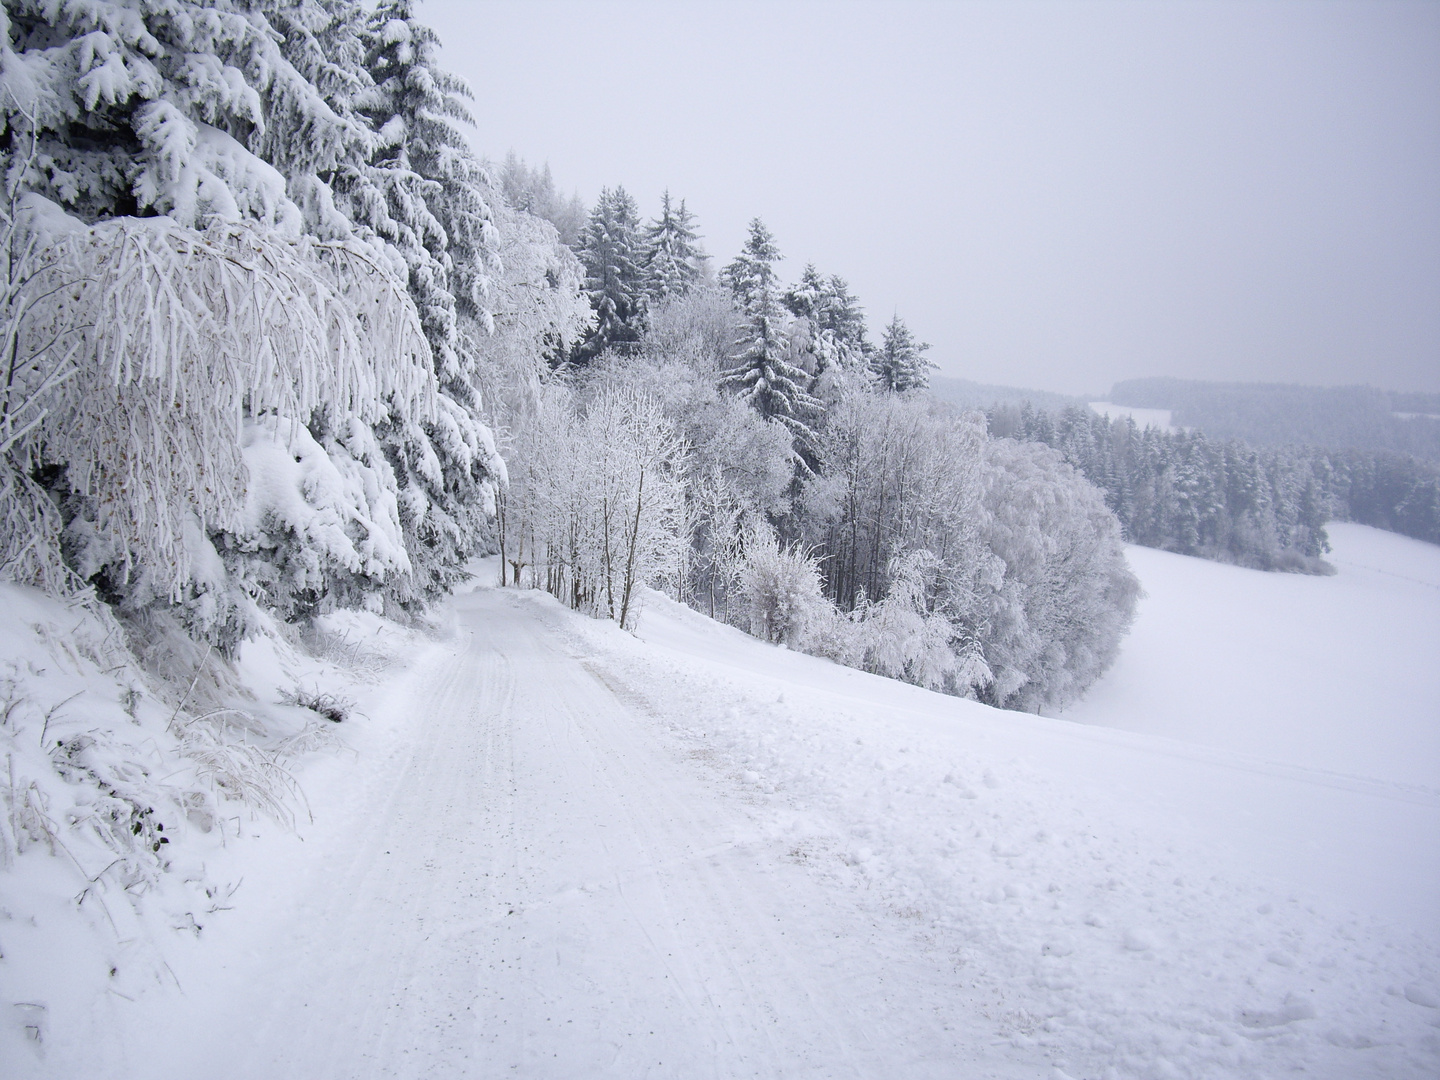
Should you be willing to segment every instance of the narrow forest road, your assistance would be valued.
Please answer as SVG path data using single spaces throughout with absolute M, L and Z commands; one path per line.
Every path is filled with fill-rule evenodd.
M 407 674 L 397 704 L 415 715 L 414 740 L 385 763 L 357 769 L 349 819 L 308 831 L 300 881 L 247 887 L 249 912 L 227 931 L 249 955 L 222 971 L 181 975 L 192 1010 L 167 1055 L 136 1054 L 133 1071 L 232 1077 L 801 1077 L 1043 1076 L 1044 1058 L 994 1043 L 993 1029 L 967 1008 L 954 967 L 915 944 L 918 929 L 869 913 L 761 840 L 741 801 L 709 783 L 702 761 L 687 760 L 659 737 L 655 719 L 549 610 L 502 590 L 481 589 L 455 598 L 460 646 Z

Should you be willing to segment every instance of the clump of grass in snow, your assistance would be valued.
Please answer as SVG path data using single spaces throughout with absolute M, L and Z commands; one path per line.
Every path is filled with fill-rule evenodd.
M 343 722 L 354 707 L 354 703 L 340 696 L 315 690 L 308 690 L 299 687 L 291 691 L 280 691 L 281 704 L 306 708 L 335 723 Z

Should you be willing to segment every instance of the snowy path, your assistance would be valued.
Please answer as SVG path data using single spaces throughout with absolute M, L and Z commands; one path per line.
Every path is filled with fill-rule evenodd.
M 800 866 L 773 857 L 751 818 L 708 787 L 701 770 L 658 742 L 641 704 L 546 611 L 509 593 L 483 589 L 456 600 L 466 647 L 411 675 L 407 701 L 417 742 L 361 776 L 384 792 L 356 790 L 350 806 L 365 816 L 311 832 L 299 895 L 237 920 L 226 935 L 259 942 L 227 977 L 191 974 L 206 985 L 186 1049 L 206 1075 L 244 1077 L 473 1076 L 819 1076 L 1038 1075 L 1042 1060 L 1006 1045 L 1002 1060 L 990 1034 L 956 1027 L 954 1012 L 965 1003 L 952 976 L 911 941 L 813 880 Z
M 96 1023 L 100 1041 L 55 1038 L 39 1075 L 252 1080 L 274 1077 L 738 1077 L 1265 1078 L 1298 1071 L 1330 1080 L 1440 1076 L 1440 791 L 1362 769 L 1348 773 L 1157 736 L 993 710 L 772 647 L 652 594 L 637 636 L 566 611 L 546 595 L 481 588 L 455 598 L 456 641 L 431 650 L 341 731 L 354 753 L 313 757 L 303 776 L 316 816 L 296 837 L 260 827 L 209 866 L 214 881 L 245 879 L 228 907 L 192 936 L 182 918 L 163 948 L 184 995 L 160 987 Z

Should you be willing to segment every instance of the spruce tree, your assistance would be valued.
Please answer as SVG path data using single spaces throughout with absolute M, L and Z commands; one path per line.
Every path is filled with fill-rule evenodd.
M 764 417 L 784 424 L 804 444 L 814 439 L 809 419 L 821 406 L 807 391 L 808 374 L 790 359 L 790 339 L 784 332 L 784 312 L 775 264 L 782 258 L 768 229 L 759 218 L 751 220 L 745 248 L 722 272 L 722 282 L 729 287 L 746 320 L 746 339 L 738 363 L 721 375 L 721 384 L 735 390 Z
M 372 85 L 356 101 L 374 136 L 369 157 L 352 170 L 348 209 L 359 224 L 372 230 L 404 259 L 407 281 L 431 350 L 441 393 L 441 412 L 436 421 L 418 428 L 406 416 L 394 415 L 381 436 L 406 492 L 404 521 L 413 548 L 423 553 L 415 568 L 421 595 L 447 587 L 470 552 L 483 526 L 493 484 L 502 470 L 490 431 L 479 420 L 481 404 L 473 376 L 490 320 L 485 305 L 493 239 L 486 193 L 489 184 L 460 127 L 472 123 L 465 101 L 470 95 L 465 83 L 436 66 L 439 41 L 434 32 L 415 18 L 415 0 L 382 0 L 367 20 L 364 33 L 366 73 Z
M 117 217 L 164 215 L 183 227 L 202 230 L 227 222 L 246 223 L 297 242 L 305 235 L 365 250 L 374 270 L 395 270 L 415 304 L 441 390 L 433 408 L 391 397 L 385 416 L 367 417 L 398 470 L 414 575 L 406 601 L 423 599 L 445 585 L 477 541 L 490 487 L 502 468 L 469 387 L 477 343 L 489 319 L 483 307 L 489 228 L 482 176 L 457 127 L 465 121 L 462 85 L 434 67 L 435 36 L 413 20 L 407 0 L 388 0 L 372 13 L 343 0 L 181 0 L 159 5 L 113 2 L 61 5 L 15 0 L 0 10 L 0 104 L 6 120 L 0 135 L 14 190 L 34 192 L 87 222 Z M 295 416 L 323 434 L 339 416 Z
M 580 257 L 586 272 L 585 288 L 596 317 L 596 327 L 576 350 L 575 361 L 585 365 L 609 348 L 624 353 L 633 352 L 639 342 L 645 313 L 644 273 L 641 268 L 640 232 L 638 208 L 633 198 L 620 186 L 603 189 L 592 212 L 583 239 Z
M 646 293 L 653 304 L 686 294 L 699 278 L 703 257 L 697 242 L 698 236 L 692 227 L 695 217 L 682 199 L 677 206 L 673 205 L 670 193 L 663 192 L 661 214 L 646 228 L 643 243 Z
M 815 358 L 814 368 L 817 376 L 829 372 L 837 376 L 864 370 L 871 350 L 863 312 L 844 279 L 836 275 L 823 277 L 812 264 L 807 264 L 799 281 L 783 293 L 782 302 L 791 315 L 809 324 L 809 347 Z
M 897 313 L 885 330 L 881 346 L 870 358 L 871 370 L 878 385 L 885 390 L 898 393 L 928 388 L 929 370 L 936 366 L 922 354 L 931 347 L 926 343 L 919 342 Z

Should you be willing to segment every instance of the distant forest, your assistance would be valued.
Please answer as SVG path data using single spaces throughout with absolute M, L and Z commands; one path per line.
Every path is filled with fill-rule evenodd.
M 1354 521 L 1440 544 L 1440 466 L 1411 455 L 1382 450 L 1295 445 L 1252 445 L 1242 438 L 1213 439 L 1197 429 L 1167 433 L 1154 428 L 1141 429 L 1129 417 L 1106 418 L 1078 405 L 1055 411 L 998 403 L 986 410 L 991 435 L 1043 443 L 1062 452 L 1067 462 L 1103 491 L 1129 542 L 1262 569 L 1327 572 L 1321 556 L 1329 550 L 1324 524 L 1331 519 Z
M 1132 407 L 1169 409 L 1175 425 L 1203 430 L 1208 436 L 1223 439 L 1239 438 L 1256 445 L 1310 445 L 1335 450 L 1390 451 L 1440 462 L 1440 394 L 1392 393 L 1366 386 L 1318 387 L 1278 384 L 1219 383 L 1169 378 L 1148 378 L 1117 382 L 1110 395 L 1111 402 Z

